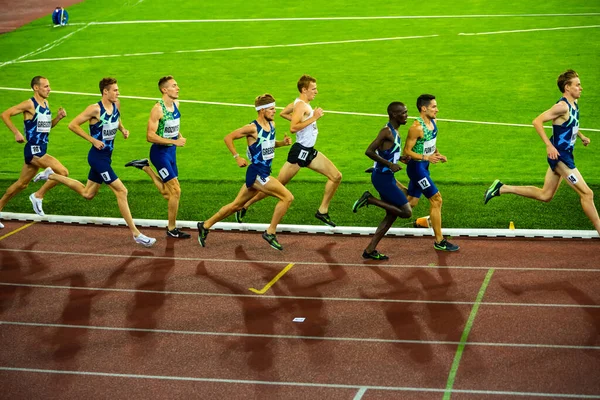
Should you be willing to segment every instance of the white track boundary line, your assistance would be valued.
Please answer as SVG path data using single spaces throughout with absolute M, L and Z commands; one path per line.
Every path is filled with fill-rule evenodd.
M 285 382 L 229 379 L 156 375 L 145 375 L 135 374 L 113 373 L 93 371 L 57 370 L 30 368 L 23 368 L 0 366 L 0 370 L 12 372 L 23 372 L 68 375 L 72 375 L 121 378 L 157 380 L 186 381 L 218 383 L 260 385 L 304 387 L 330 388 L 337 389 L 356 389 L 391 391 L 424 392 L 444 393 L 445 389 L 425 387 L 404 387 L 374 386 L 343 384 L 302 382 L 295 382 L 289 381 Z M 600 395 L 571 394 L 555 393 L 527 392 L 497 391 L 470 389 L 472 390 L 454 389 L 452 393 L 510 396 L 520 396 L 559 398 L 592 399 L 600 399 Z
M 238 264 L 242 263 L 255 264 L 253 263 L 284 265 L 288 264 L 287 262 L 267 260 L 216 259 L 193 257 L 140 256 L 126 254 L 87 253 L 56 251 L 0 248 L 0 252 L 7 252 L 70 256 L 96 257 L 119 258 L 130 258 L 156 260 L 201 261 L 221 263 L 234 263 Z M 297 261 L 293 264 L 319 267 L 323 266 L 330 267 L 357 267 L 364 268 L 375 267 L 379 268 L 434 269 L 453 269 L 476 270 L 486 270 L 490 268 L 489 266 L 436 266 L 381 264 L 353 263 L 337 263 Z M 599 273 L 600 269 L 586 268 L 554 268 L 532 267 L 493 267 L 497 270 L 512 271 L 543 271 L 566 272 L 586 272 Z
M 436 121 L 441 122 L 477 124 L 487 125 L 532 128 L 532 124 L 503 123 L 499 122 L 473 121 L 467 120 L 449 119 L 437 118 Z M 179 101 L 183 103 L 224 106 L 231 107 L 239 107 L 254 108 L 255 106 L 251 104 L 220 102 L 211 101 L 191 100 L 180 99 Z M 358 116 L 374 117 L 381 118 L 387 118 L 388 116 L 384 114 L 352 112 L 327 110 L 324 112 L 331 114 Z M 53 90 L 52 92 L 58 94 L 98 97 L 98 93 L 91 93 Z M 119 95 L 120 98 L 139 100 L 144 100 L 156 102 L 157 98 L 151 97 L 135 96 Z M 0 90 L 13 91 L 31 92 L 31 89 L 25 88 L 18 88 L 0 87 Z M 579 128 L 580 131 L 600 132 L 600 129 L 590 128 Z M 552 129 L 552 126 L 545 126 L 544 129 Z M 285 107 L 275 107 L 282 110 Z M 414 119 L 417 117 L 408 117 Z
M 319 301 L 353 302 L 376 303 L 392 303 L 425 304 L 456 305 L 474 305 L 475 301 L 452 301 L 430 300 L 402 299 L 380 299 L 358 298 L 322 297 L 300 296 L 288 296 L 245 294 L 206 292 L 175 291 L 161 290 L 134 289 L 85 287 L 58 285 L 32 284 L 11 283 L 7 282 L 0 282 L 0 286 L 36 288 L 45 289 L 94 291 L 103 292 L 128 293 L 139 293 L 169 295 L 212 297 L 273 299 L 279 300 L 286 299 L 296 300 Z M 493 302 L 480 302 L 479 305 L 506 307 L 532 307 L 563 308 L 600 309 L 600 305 L 562 304 L 534 303 L 515 303 Z
M 202 53 L 228 51 L 267 49 L 277 48 L 300 47 L 326 45 L 373 42 L 382 41 L 390 41 L 427 38 L 439 37 L 439 35 L 426 35 L 424 36 L 413 36 L 395 37 L 381 38 L 359 39 L 332 41 L 328 41 L 288 44 L 263 45 L 245 46 L 239 46 L 220 48 L 203 49 L 181 50 L 166 52 L 153 52 L 137 53 L 88 56 L 74 56 L 58 58 L 59 57 L 28 60 L 13 61 L 16 63 L 30 63 L 39 62 L 62 61 L 110 58 L 136 56 L 166 55 L 171 54 Z
M 80 28 L 72 32 L 41 47 L 31 52 L 17 58 L 13 60 L 2 63 L 0 63 L 0 68 L 6 65 L 23 62 L 21 60 L 27 57 L 36 55 L 47 51 L 55 47 L 60 44 L 71 36 L 75 34 L 88 27 L 89 25 L 88 23 Z
M 308 21 L 333 21 L 356 20 L 400 20 L 423 19 L 451 19 L 474 18 L 505 18 L 558 17 L 581 16 L 585 17 L 592 16 L 599 16 L 600 13 L 564 13 L 542 14 L 530 13 L 532 14 L 495 14 L 447 15 L 438 15 L 412 16 L 408 15 L 390 16 L 358 16 L 336 17 L 296 17 L 274 18 L 246 18 L 202 19 L 180 20 L 142 20 L 89 22 L 92 25 L 115 25 L 138 24 L 159 24 L 167 23 L 171 24 L 190 23 L 218 23 L 271 22 Z
M 460 33 L 457 35 L 464 36 L 490 35 L 497 34 L 518 33 L 522 33 L 544 31 L 567 30 L 576 29 L 600 28 L 600 25 L 590 25 L 588 26 L 570 26 L 564 27 L 542 28 L 516 30 L 501 31 L 489 32 L 465 33 Z
M 288 340 L 309 340 L 343 342 L 376 343 L 432 345 L 448 345 L 450 346 L 462 344 L 466 346 L 493 347 L 503 347 L 561 349 L 584 350 L 600 350 L 600 346 L 561 345 L 553 344 L 519 343 L 483 342 L 471 342 L 449 341 L 393 339 L 349 337 L 310 336 L 298 335 L 257 334 L 236 332 L 237 333 L 227 332 L 197 331 L 158 329 L 102 326 L 46 323 L 42 323 L 9 321 L 0 320 L 0 325 L 52 328 L 83 329 L 102 331 L 125 332 L 141 332 L 159 334 L 188 335 L 203 336 L 230 337 L 245 337 L 279 339 Z

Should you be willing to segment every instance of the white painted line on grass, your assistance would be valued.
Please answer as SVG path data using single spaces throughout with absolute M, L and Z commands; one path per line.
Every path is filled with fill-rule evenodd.
M 397 303 L 420 304 L 461 305 L 472 305 L 476 302 L 466 301 L 419 300 L 415 299 L 356 298 L 328 297 L 294 296 L 290 295 L 266 295 L 225 293 L 158 290 L 138 289 L 114 288 L 80 287 L 76 286 L 56 285 L 51 285 L 27 283 L 18 283 L 0 282 L 0 286 L 33 288 L 59 290 L 74 290 L 123 293 L 137 293 L 169 295 L 215 297 L 234 298 L 253 298 L 279 300 L 286 299 L 313 301 L 358 302 L 371 303 Z M 600 305 L 564 304 L 524 303 L 486 302 L 480 302 L 481 305 L 489 306 L 510 307 L 526 307 L 559 308 L 594 309 L 600 309 Z M 382 268 L 380 265 L 376 268 Z
M 368 42 L 385 41 L 391 41 L 411 39 L 432 38 L 440 35 L 426 35 L 424 36 L 416 36 L 394 37 L 382 38 L 360 39 L 333 41 L 314 42 L 290 44 L 263 45 L 247 46 L 238 46 L 222 48 L 203 49 L 181 50 L 166 52 L 154 52 L 136 53 L 117 55 L 76 56 L 64 57 L 55 57 L 29 60 L 13 61 L 16 63 L 27 63 L 57 61 L 82 60 L 93 58 L 95 59 L 104 58 L 111 58 L 129 56 L 145 56 L 171 54 L 199 53 L 243 50 L 249 50 L 279 48 L 312 46 Z
M 6 65 L 10 64 L 23 62 L 22 59 L 45 52 L 55 47 L 60 44 L 68 38 L 73 35 L 88 27 L 89 25 L 88 23 L 82 27 L 68 34 L 33 51 L 17 58 L 13 60 L 5 62 L 0 64 L 0 68 Z
M 409 15 L 387 16 L 357 16 L 335 17 L 296 17 L 274 18 L 234 18 L 212 19 L 174 20 L 141 20 L 119 21 L 90 22 L 91 25 L 114 25 L 137 24 L 160 24 L 167 23 L 171 24 L 190 23 L 218 23 L 271 22 L 304 21 L 334 21 L 357 20 L 388 20 L 433 19 L 451 19 L 474 18 L 518 18 L 545 17 L 598 16 L 600 13 L 559 13 L 547 14 L 531 13 L 529 14 L 484 14 L 450 15 L 425 15 L 421 16 L 417 15 L 413 16 Z
M 443 122 L 477 124 L 500 126 L 521 127 L 532 128 L 532 124 L 523 124 L 464 120 L 437 118 L 436 121 Z M 254 108 L 254 104 L 248 104 L 208 101 L 179 99 L 179 102 L 184 103 L 221 106 Z M 325 113 L 342 115 L 361 116 L 384 118 L 388 118 L 388 115 L 384 114 L 353 112 L 325 110 Z M 90 93 L 54 90 L 51 92 L 58 94 L 77 95 L 84 96 L 99 97 L 98 93 Z M 130 96 L 120 94 L 120 98 L 139 100 L 144 100 L 156 102 L 158 99 L 154 97 Z M 31 92 L 31 89 L 23 88 L 18 88 L 0 87 L 0 90 L 14 91 Z M 600 129 L 590 128 L 580 128 L 579 131 L 600 132 Z M 552 129 L 552 126 L 545 126 L 544 129 Z M 282 110 L 285 107 L 275 107 Z M 411 119 L 416 119 L 416 117 L 408 117 Z M 391 229 L 392 233 L 394 228 Z
M 457 35 L 465 36 L 488 35 L 496 34 L 519 33 L 545 31 L 565 30 L 576 29 L 600 28 L 600 25 L 590 25 L 588 26 L 577 26 L 565 27 L 543 28 L 526 29 L 518 30 L 499 31 L 489 32 L 465 33 L 460 33 Z
M 342 342 L 377 343 L 431 345 L 458 345 L 463 344 L 467 346 L 535 348 L 586 350 L 596 350 L 600 351 L 600 346 L 561 345 L 553 344 L 524 343 L 476 342 L 448 341 L 424 340 L 392 339 L 349 337 L 338 337 L 316 336 L 293 335 L 259 334 L 235 332 L 194 331 L 182 330 L 156 329 L 144 328 L 118 327 L 86 325 L 66 324 L 25 322 L 0 320 L 0 325 L 32 327 L 71 329 L 84 329 L 100 331 L 119 332 L 139 332 L 159 334 L 187 335 L 202 336 L 231 337 L 246 337 L 276 339 L 291 340 L 308 340 Z
M 222 262 L 239 264 L 242 262 L 251 264 L 256 263 L 266 264 L 287 265 L 287 262 L 267 260 L 214 259 L 197 257 L 177 257 L 155 256 L 139 256 L 128 254 L 87 253 L 56 251 L 18 249 L 0 248 L 0 252 L 8 252 L 55 255 L 66 256 L 100 257 L 113 258 L 128 258 L 158 260 L 199 261 L 215 262 L 218 263 Z M 331 267 L 335 266 L 344 267 L 357 267 L 364 268 L 375 267 L 379 268 L 442 269 L 486 270 L 490 268 L 489 266 L 434 266 L 383 264 L 357 263 L 335 263 L 321 262 L 299 261 L 294 264 L 320 267 L 323 266 Z M 532 267 L 493 267 L 497 270 L 516 271 L 549 271 L 564 272 L 585 272 L 600 273 L 600 269 L 588 268 L 554 268 Z

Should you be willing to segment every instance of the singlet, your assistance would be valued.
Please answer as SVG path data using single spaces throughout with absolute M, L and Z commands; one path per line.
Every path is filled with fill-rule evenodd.
M 175 103 L 173 103 L 174 111 L 172 112 L 168 110 L 162 98 L 158 103 L 160 104 L 163 113 L 163 117 L 159 121 L 158 128 L 156 134 L 161 137 L 168 139 L 177 139 L 179 135 L 180 123 L 180 113 Z M 173 144 L 161 145 L 164 146 L 173 146 Z
M 396 129 L 389 122 L 385 125 L 391 130 L 393 136 L 394 142 L 393 146 L 386 150 L 376 150 L 377 154 L 384 159 L 392 163 L 397 163 L 400 157 L 401 147 L 401 138 Z M 376 172 L 385 173 L 392 172 L 390 168 L 385 165 L 375 161 L 374 166 Z
M 46 102 L 45 107 L 38 103 L 34 97 L 32 99 L 35 110 L 32 120 L 24 120 L 24 128 L 26 135 L 27 144 L 33 145 L 48 144 L 48 138 L 52 125 L 52 114 Z
M 411 150 L 416 153 L 424 156 L 428 156 L 434 154 L 436 149 L 437 130 L 437 126 L 434 119 L 431 120 L 433 126 L 433 130 L 429 129 L 421 117 L 418 117 L 416 120 L 421 124 L 424 134 L 422 138 L 418 138 L 415 144 Z
M 251 121 L 256 125 L 258 133 L 257 136 L 257 140 L 247 148 L 247 156 L 252 164 L 260 164 L 270 168 L 274 157 L 275 141 L 275 129 L 269 120 L 270 131 L 265 131 L 257 120 Z
M 100 117 L 98 122 L 92 125 L 90 123 L 90 133 L 92 137 L 103 142 L 105 147 L 101 151 L 105 151 L 112 152 L 114 147 L 114 141 L 119 125 L 120 113 L 115 103 L 113 103 L 113 111 L 110 116 L 104 106 L 101 100 L 97 103 L 100 107 Z
M 297 132 L 296 133 L 296 142 L 305 147 L 314 147 L 317 139 L 318 131 L 317 125 L 316 121 L 311 124 L 307 126 L 303 129 Z M 302 120 L 304 121 L 312 117 L 314 113 L 314 111 L 310 105 L 299 98 L 294 101 L 294 107 L 298 102 L 302 102 L 306 104 L 310 110 L 309 115 Z
M 557 150 L 572 151 L 577 138 L 577 136 L 579 129 L 579 110 L 576 102 L 575 109 L 564 96 L 557 102 L 563 101 L 568 105 L 569 119 L 560 125 L 552 125 L 553 134 L 550 139 L 550 140 Z

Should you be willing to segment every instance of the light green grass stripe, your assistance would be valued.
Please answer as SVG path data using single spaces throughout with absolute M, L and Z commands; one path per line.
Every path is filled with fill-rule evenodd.
M 469 334 L 474 322 L 479 306 L 482 301 L 484 295 L 488 285 L 494 272 L 494 269 L 489 269 L 478 293 L 477 297 L 470 314 L 460 340 L 449 375 L 443 398 L 445 400 L 449 400 L 450 398 L 456 375 Z

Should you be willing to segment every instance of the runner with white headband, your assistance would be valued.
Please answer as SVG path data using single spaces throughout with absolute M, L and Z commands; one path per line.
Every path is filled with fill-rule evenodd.
M 283 250 L 276 237 L 276 228 L 287 211 L 293 200 L 293 194 L 275 178 L 271 176 L 271 166 L 274 155 L 274 148 L 291 145 L 291 139 L 286 134 L 283 140 L 277 141 L 275 135 L 275 126 L 273 119 L 276 112 L 275 107 L 275 100 L 271 94 L 265 94 L 255 99 L 255 108 L 258 113 L 257 119 L 246 125 L 233 131 L 224 138 L 226 144 L 240 168 L 246 167 L 248 164 L 245 158 L 241 157 L 235 148 L 234 141 L 238 139 L 246 138 L 248 146 L 247 157 L 250 161 L 246 174 L 246 181 L 234 201 L 222 207 L 217 213 L 207 220 L 198 222 L 197 226 L 199 231 L 198 241 L 202 247 L 206 247 L 206 239 L 210 228 L 216 223 L 239 211 L 247 201 L 260 192 L 267 196 L 275 197 L 279 200 L 276 205 L 270 225 L 262 236 L 270 246 L 278 250 Z

